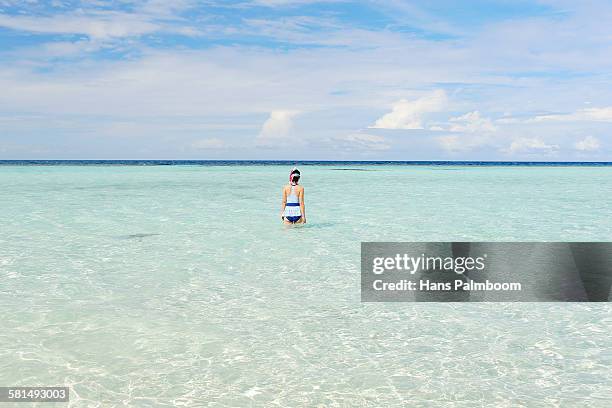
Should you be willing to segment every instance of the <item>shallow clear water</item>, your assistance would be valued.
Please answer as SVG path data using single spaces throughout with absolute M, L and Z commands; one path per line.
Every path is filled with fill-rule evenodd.
M 360 304 L 359 257 L 360 241 L 435 241 L 464 240 L 535 241 L 610 240 L 612 236 L 612 167 L 304 166 L 308 225 L 296 229 L 280 226 L 280 193 L 289 169 L 275 166 L 4 166 L 0 168 L 0 329 L 0 385 L 70 385 L 72 406 L 234 406 L 251 405 L 306 406 L 578 406 L 585 405 L 607 407 L 612 403 L 611 307 L 606 304 L 507 304 Z

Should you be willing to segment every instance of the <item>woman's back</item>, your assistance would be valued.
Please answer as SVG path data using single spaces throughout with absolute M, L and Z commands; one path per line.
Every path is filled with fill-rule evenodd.
M 298 185 L 289 185 L 285 187 L 287 196 L 287 203 L 298 203 L 300 202 L 299 197 L 303 191 L 303 187 Z
M 285 185 L 283 189 L 283 199 L 282 204 L 281 217 L 285 223 L 293 224 L 298 223 L 305 223 L 304 188 L 299 185 L 300 173 L 295 167 L 291 172 L 289 177 L 290 183 L 289 185 Z

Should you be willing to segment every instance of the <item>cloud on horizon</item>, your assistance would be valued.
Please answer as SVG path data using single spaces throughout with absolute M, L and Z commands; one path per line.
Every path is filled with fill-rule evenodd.
M 301 141 L 289 138 L 293 125 L 293 119 L 301 112 L 293 110 L 276 110 L 271 112 L 267 120 L 263 124 L 256 141 L 258 145 L 270 145 L 272 146 L 280 144 L 299 144 Z
M 387 150 L 391 147 L 383 136 L 364 133 L 354 133 L 346 135 L 339 136 L 334 139 L 334 143 L 337 148 L 347 150 L 370 151 L 382 151 Z
M 592 136 L 586 136 L 585 138 L 575 143 L 575 148 L 580 151 L 594 151 L 598 150 L 601 146 L 600 141 L 596 138 Z
M 548 153 L 553 152 L 559 149 L 559 146 L 555 144 L 548 144 L 539 138 L 525 138 L 521 137 L 513 141 L 510 145 L 508 149 L 508 153 L 527 152 L 533 153 L 536 152 L 546 152 Z
M 612 122 L 612 106 L 608 107 L 596 108 L 583 108 L 571 113 L 563 114 L 552 114 L 535 116 L 532 121 L 536 122 L 540 121 L 582 121 L 605 122 Z
M 437 89 L 429 94 L 413 100 L 402 99 L 393 104 L 392 111 L 384 115 L 375 122 L 370 128 L 377 129 L 424 129 L 423 121 L 428 113 L 439 112 L 443 110 L 447 104 L 447 97 L 445 91 Z

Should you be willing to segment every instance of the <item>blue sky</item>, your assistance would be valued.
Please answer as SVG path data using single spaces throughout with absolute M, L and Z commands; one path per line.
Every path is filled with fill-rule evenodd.
M 610 1 L 438 1 L 258 0 L 220 1 L 100 0 L 70 1 L 0 0 L 0 159 L 156 159 L 529 160 L 612 160 L 612 7 Z

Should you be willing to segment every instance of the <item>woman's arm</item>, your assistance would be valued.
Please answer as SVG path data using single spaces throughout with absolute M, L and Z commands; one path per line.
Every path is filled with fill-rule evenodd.
M 300 205 L 301 215 L 304 223 L 306 223 L 305 203 L 304 200 L 304 192 L 305 190 L 302 186 L 300 197 Z
M 284 209 L 285 209 L 287 196 L 285 187 L 283 187 L 282 196 L 282 200 L 281 211 L 280 216 L 281 214 L 281 219 L 283 219 Z

